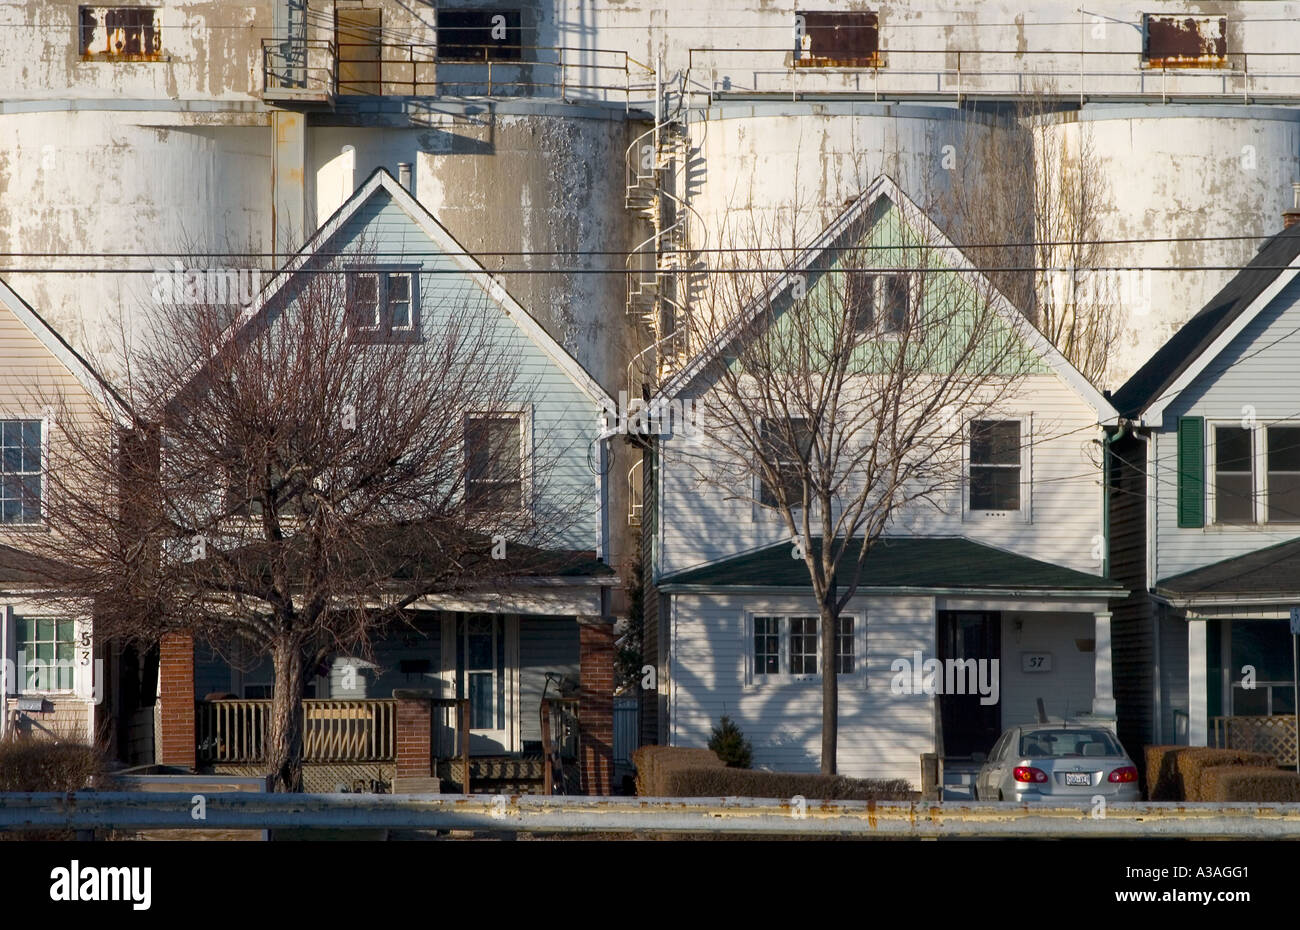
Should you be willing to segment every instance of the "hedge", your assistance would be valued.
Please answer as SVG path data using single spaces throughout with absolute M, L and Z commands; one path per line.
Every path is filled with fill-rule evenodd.
M 636 769 L 636 795 L 645 797 L 668 796 L 663 792 L 662 775 L 666 771 L 686 767 L 712 769 L 725 767 L 725 763 L 709 749 L 662 746 L 643 746 L 633 754 L 633 763 Z
M 1235 750 L 1203 747 L 1191 747 L 1174 755 L 1175 765 L 1180 773 L 1183 787 L 1183 801 L 1196 802 L 1210 800 L 1203 792 L 1202 777 L 1205 770 L 1225 766 L 1247 766 L 1269 768 L 1277 767 L 1275 759 L 1267 754 Z
M 703 768 L 677 767 L 664 772 L 661 777 L 663 797 L 725 797 L 790 798 L 796 796 L 821 800 L 845 800 L 910 801 L 918 796 L 907 780 L 857 779 L 832 775 L 773 772 L 728 768 Z
M 1201 773 L 1200 790 L 1203 800 L 1217 802 L 1300 802 L 1300 774 L 1272 767 L 1245 765 L 1230 765 L 1205 768 Z
M 58 743 L 34 738 L 16 738 L 0 742 L 0 792 L 71 792 L 84 788 L 105 771 L 105 758 L 95 747 L 73 743 Z M 75 837 L 75 832 L 68 830 L 32 830 L 0 833 L 0 840 L 18 841 L 27 840 L 67 840 Z
M 1190 748 L 1184 745 L 1153 745 L 1145 747 L 1145 775 L 1147 798 L 1151 801 L 1177 801 L 1184 799 L 1182 777 L 1177 767 L 1176 755 Z

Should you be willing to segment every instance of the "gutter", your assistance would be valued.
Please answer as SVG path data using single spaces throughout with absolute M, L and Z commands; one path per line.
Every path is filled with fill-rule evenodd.
M 886 587 L 859 587 L 854 596 L 944 596 L 967 597 L 983 596 L 1014 599 L 1053 598 L 1083 598 L 1112 599 L 1128 593 L 1123 588 L 1069 589 L 913 587 L 906 586 Z M 686 593 L 713 594 L 767 594 L 809 596 L 809 586 L 726 585 L 666 583 L 659 585 L 660 591 L 671 594 Z

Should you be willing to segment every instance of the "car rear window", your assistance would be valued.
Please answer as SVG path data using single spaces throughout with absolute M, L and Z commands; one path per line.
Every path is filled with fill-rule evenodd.
M 1041 729 L 1023 732 L 1020 743 L 1020 756 L 1032 757 L 1114 756 L 1122 755 L 1122 749 L 1112 734 L 1103 729 Z

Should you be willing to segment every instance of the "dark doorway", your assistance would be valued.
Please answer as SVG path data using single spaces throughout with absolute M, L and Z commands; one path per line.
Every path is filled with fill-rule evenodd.
M 944 757 L 967 757 L 977 752 L 987 754 L 1001 733 L 999 704 L 983 704 L 977 686 L 980 674 L 977 670 L 975 677 L 967 683 L 963 693 L 943 693 L 939 698 Z M 966 660 L 987 661 L 1000 658 L 1000 638 L 1001 618 L 999 612 L 940 611 L 938 618 L 938 656 L 945 670 L 944 683 L 946 687 L 949 660 Z
M 381 11 L 368 9 L 341 10 L 336 10 L 336 39 L 338 62 L 338 94 L 343 95 L 377 95 L 381 94 L 382 50 Z

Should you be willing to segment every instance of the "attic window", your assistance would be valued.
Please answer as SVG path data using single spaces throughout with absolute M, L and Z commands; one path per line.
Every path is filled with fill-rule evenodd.
M 1176 15 L 1178 16 L 1143 14 L 1144 47 L 1143 52 L 1143 66 L 1151 68 L 1176 68 L 1221 67 L 1227 65 L 1226 42 L 1226 18 L 1218 17 Z
M 796 12 L 796 36 L 798 43 L 794 63 L 796 67 L 851 68 L 880 66 L 878 16 L 876 12 Z
M 117 61 L 163 61 L 158 8 L 141 6 L 117 7 L 81 6 L 79 10 L 79 51 L 83 60 Z

